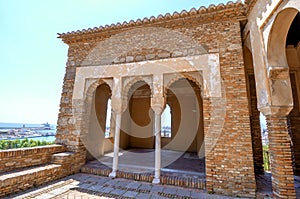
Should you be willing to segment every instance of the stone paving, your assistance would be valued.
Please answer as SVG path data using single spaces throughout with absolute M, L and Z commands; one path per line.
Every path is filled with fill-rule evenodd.
M 190 189 L 166 185 L 154 185 L 150 183 L 136 181 L 124 179 L 116 179 L 88 174 L 79 173 L 48 184 L 41 187 L 38 187 L 16 195 L 9 196 L 8 198 L 22 199 L 27 198 L 44 199 L 48 199 L 52 198 L 57 199 L 103 199 L 107 198 L 128 199 L 134 198 L 139 199 L 164 199 L 168 198 L 189 199 L 220 199 L 229 199 L 233 197 L 210 194 L 200 190 L 194 189 Z

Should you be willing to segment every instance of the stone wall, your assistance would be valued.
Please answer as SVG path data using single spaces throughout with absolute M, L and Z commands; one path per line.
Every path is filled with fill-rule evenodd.
M 14 170 L 19 168 L 23 168 L 31 166 L 39 165 L 43 164 L 50 163 L 52 155 L 56 153 L 59 153 L 65 151 L 65 147 L 61 145 L 49 145 L 47 146 L 36 147 L 28 148 L 24 148 L 16 149 L 4 150 L 0 151 L 0 173 Z

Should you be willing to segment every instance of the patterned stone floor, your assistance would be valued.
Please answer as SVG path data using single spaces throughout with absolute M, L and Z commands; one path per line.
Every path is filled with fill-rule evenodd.
M 48 184 L 42 187 L 38 187 L 16 195 L 9 196 L 8 198 L 22 199 L 27 198 L 44 199 L 48 199 L 52 198 L 57 199 L 104 199 L 109 198 L 126 199 L 130 199 L 134 198 L 139 199 L 164 199 L 168 198 L 189 199 L 230 199 L 231 197 L 209 194 L 204 191 L 165 185 L 154 185 L 150 183 L 121 179 L 114 179 L 93 175 L 79 173 Z
M 193 172 L 201 173 L 205 173 L 205 160 L 198 158 L 196 153 L 185 152 L 181 152 L 169 150 L 162 150 L 161 153 L 162 168 L 166 169 L 170 169 L 186 171 Z M 145 169 L 151 170 L 150 171 L 154 170 L 155 149 L 140 149 L 133 148 L 129 149 L 120 151 L 119 161 L 119 165 L 123 165 L 128 168 L 132 168 L 135 173 L 138 170 L 142 170 L 143 173 Z M 113 160 L 113 152 L 109 152 L 98 158 L 95 160 L 101 163 L 111 167 Z M 130 164 L 130 167 L 126 166 Z
M 123 179 L 111 179 L 111 178 L 88 174 L 79 173 L 45 185 L 37 187 L 15 195 L 11 195 L 5 198 L 9 199 L 13 198 L 18 199 L 48 199 L 52 198 L 57 199 L 105 199 L 109 198 L 126 199 L 138 198 L 154 199 L 167 198 L 190 199 L 200 199 L 205 198 L 210 199 L 233 198 L 219 195 L 209 194 L 202 190 L 196 189 L 192 189 L 166 185 L 154 185 L 150 183 Z M 267 173 L 264 175 L 257 176 L 258 180 L 257 185 L 258 191 L 257 198 L 272 198 L 271 186 L 271 175 Z M 297 194 L 297 198 L 300 198 L 300 178 L 296 176 L 295 179 L 295 186 Z

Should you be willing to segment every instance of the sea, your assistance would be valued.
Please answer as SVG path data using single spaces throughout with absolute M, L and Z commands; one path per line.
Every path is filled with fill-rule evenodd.
M 27 139 L 37 140 L 50 142 L 55 141 L 56 128 L 56 124 L 50 124 L 51 129 L 47 130 L 41 129 L 40 128 L 44 126 L 41 124 L 35 124 L 17 123 L 1 123 L 0 121 L 0 132 L 3 132 L 16 129 L 20 129 L 19 130 L 23 128 L 26 129 L 31 129 L 39 135 L 26 136 Z M 12 136 L 13 137 L 5 137 L 7 138 L 0 137 L 0 140 L 4 140 L 2 139 L 9 140 L 13 140 L 17 139 L 22 140 L 26 138 L 16 138 Z

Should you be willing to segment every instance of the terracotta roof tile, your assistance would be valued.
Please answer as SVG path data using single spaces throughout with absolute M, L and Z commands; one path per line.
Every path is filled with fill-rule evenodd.
M 190 16 L 198 14 L 205 14 L 221 10 L 233 8 L 245 6 L 245 4 L 243 4 L 241 0 L 239 0 L 236 2 L 229 1 L 226 5 L 222 4 L 216 5 L 212 4 L 208 7 L 201 6 L 199 9 L 193 8 L 189 10 L 191 11 L 182 10 L 179 14 L 176 10 L 172 15 L 170 13 L 166 13 L 164 16 L 160 14 L 156 17 L 152 16 L 149 18 L 145 17 L 144 19 L 131 20 L 128 22 L 124 21 L 122 24 L 120 23 L 108 25 L 97 27 L 80 30 L 64 33 L 58 33 L 58 38 L 64 38 L 72 36 L 76 36 L 84 34 L 95 33 L 111 29 L 121 28 L 134 26 L 143 24 L 152 23 L 164 20 L 173 19 Z M 252 0 L 246 0 L 249 4 Z

